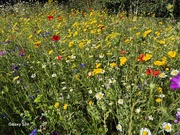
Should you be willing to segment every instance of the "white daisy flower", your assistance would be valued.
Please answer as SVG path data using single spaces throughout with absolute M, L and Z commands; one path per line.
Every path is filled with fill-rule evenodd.
M 160 76 L 158 77 L 162 78 L 166 78 L 168 76 L 164 73 L 162 73 L 158 75 Z
M 180 108 L 177 108 L 177 113 L 180 112 Z
M 100 73 L 103 74 L 105 73 L 105 70 L 104 70 Z
M 141 112 L 141 108 L 138 108 L 134 111 L 138 114 Z
M 151 135 L 151 133 L 149 129 L 147 128 L 141 128 L 140 133 L 140 135 Z
M 118 104 L 123 104 L 124 100 L 123 99 L 119 99 L 118 102 Z
M 176 76 L 179 72 L 179 70 L 172 70 L 170 74 L 173 76 Z
M 35 72 L 34 74 L 31 75 L 31 78 L 35 78 L 36 76 Z
M 43 63 L 42 68 L 46 68 L 46 65 L 44 64 Z
M 92 94 L 92 90 L 88 90 L 90 91 L 87 93 Z
M 97 100 L 101 100 L 103 98 L 104 94 L 101 92 L 100 92 L 96 94 L 96 98 Z
M 65 90 L 66 88 L 67 87 L 63 87 L 62 90 Z
M 69 58 L 74 59 L 77 57 L 73 55 Z
M 171 129 L 172 125 L 170 123 L 164 122 L 162 125 L 163 129 L 167 132 L 171 132 L 172 128 Z
M 122 127 L 119 123 L 116 127 L 116 128 L 118 131 L 122 131 Z
M 152 115 L 148 116 L 149 121 L 150 120 L 153 120 L 154 118 L 153 119 Z
M 54 73 L 52 75 L 53 78 L 58 76 Z
M 99 58 L 103 58 L 104 56 L 105 55 L 101 53 L 99 56 Z

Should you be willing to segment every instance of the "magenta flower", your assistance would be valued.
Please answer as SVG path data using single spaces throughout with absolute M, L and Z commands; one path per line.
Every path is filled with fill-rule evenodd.
M 178 75 L 170 80 L 171 82 L 170 88 L 173 89 L 179 89 L 180 87 L 180 74 L 178 74 Z
M 0 52 L 0 56 L 4 55 L 5 53 L 6 55 L 6 51 L 5 50 Z

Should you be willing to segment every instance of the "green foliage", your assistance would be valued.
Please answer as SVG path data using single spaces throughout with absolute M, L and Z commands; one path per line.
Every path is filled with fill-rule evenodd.
M 134 135 L 139 134 L 141 129 L 147 127 L 153 135 L 165 135 L 167 129 L 161 125 L 166 122 L 172 125 L 171 135 L 179 132 L 179 123 L 175 124 L 174 120 L 180 104 L 179 89 L 173 92 L 170 88 L 170 78 L 175 77 L 175 71 L 177 75 L 180 69 L 179 62 L 178 48 L 179 42 L 179 23 L 173 24 L 167 19 L 164 23 L 153 17 L 147 18 L 132 16 L 127 18 L 124 12 L 114 15 L 108 15 L 105 11 L 92 9 L 82 12 L 76 9 L 70 10 L 63 7 L 59 7 L 54 3 L 50 4 L 46 3 L 42 9 L 38 4 L 32 7 L 23 4 L 16 7 L 17 9 L 2 11 L 0 18 L 0 55 L 1 66 L 0 69 L 0 114 L 2 117 L 0 121 L 1 134 L 6 131 L 6 134 L 30 134 L 35 128 L 39 134 L 49 134 L 57 130 L 61 134 L 86 134 L 90 135 L 115 134 L 121 134 Z M 12 123 L 20 123 L 20 128 L 16 126 L 11 126 Z M 77 8 L 82 3 L 78 3 Z M 87 8 L 92 7 L 87 4 Z M 60 39 L 54 37 L 58 35 Z M 150 71 L 147 69 L 152 68 Z

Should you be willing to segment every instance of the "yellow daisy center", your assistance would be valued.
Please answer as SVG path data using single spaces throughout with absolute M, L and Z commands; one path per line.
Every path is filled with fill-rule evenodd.
M 166 125 L 165 128 L 166 130 L 170 130 L 170 126 Z
M 142 134 L 143 135 L 148 135 L 148 132 L 147 131 L 143 131 Z
M 102 94 L 100 94 L 102 93 L 98 94 L 98 98 L 102 98 Z
M 173 71 L 173 75 L 174 73 L 176 76 L 177 72 L 178 71 Z

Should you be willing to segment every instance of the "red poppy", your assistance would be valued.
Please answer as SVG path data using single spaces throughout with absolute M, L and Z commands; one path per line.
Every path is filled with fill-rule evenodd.
M 161 73 L 160 72 L 159 70 L 154 70 L 150 68 L 149 67 L 146 71 L 146 74 L 149 75 L 153 76 L 157 76 Z
M 101 26 L 100 28 L 101 30 L 105 28 L 105 26 Z
M 74 15 L 76 14 L 72 14 L 72 17 L 76 16 Z
M 53 41 L 59 41 L 60 40 L 60 36 L 54 35 L 52 38 Z
M 141 62 L 145 61 L 142 59 L 146 56 L 144 54 L 140 54 L 140 57 L 137 57 L 136 60 Z
M 89 7 L 88 10 L 91 11 L 93 9 Z
M 58 16 L 58 19 L 61 20 L 62 20 L 62 18 L 59 14 Z
M 58 55 L 57 59 L 60 60 L 62 59 L 62 56 Z
M 52 20 L 53 18 L 54 17 L 50 15 L 49 17 L 48 15 L 48 20 Z
M 126 54 L 126 51 L 125 50 L 121 50 L 120 53 L 121 54 Z

